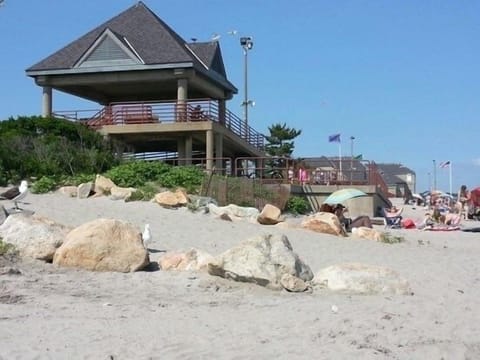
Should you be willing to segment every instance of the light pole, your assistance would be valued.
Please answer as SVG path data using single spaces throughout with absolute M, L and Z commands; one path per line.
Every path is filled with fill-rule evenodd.
M 433 191 L 437 190 L 437 185 L 436 168 L 436 160 L 433 160 L 433 189 L 432 189 Z
M 350 171 L 351 185 L 353 181 L 353 168 L 354 150 L 354 142 L 355 138 L 354 136 L 350 136 L 351 144 L 351 166 Z
M 254 103 L 248 99 L 248 51 L 253 48 L 253 41 L 252 37 L 249 36 L 245 37 L 240 37 L 240 45 L 242 46 L 244 55 L 244 101 L 241 103 L 244 108 L 244 125 L 247 138 L 249 133 L 248 128 L 248 106 Z

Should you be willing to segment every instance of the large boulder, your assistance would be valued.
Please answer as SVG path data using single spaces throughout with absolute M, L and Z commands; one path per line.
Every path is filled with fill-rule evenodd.
M 8 216 L 4 222 L 0 227 L 0 237 L 7 243 L 13 244 L 18 251 L 20 256 L 33 258 L 38 260 L 51 261 L 56 251 L 62 244 L 67 234 L 72 229 L 45 217 L 37 215 L 30 215 L 20 213 Z
M 284 235 L 277 235 L 268 234 L 257 236 L 243 241 L 237 246 L 216 257 L 213 261 L 208 264 L 208 270 L 209 274 L 218 276 L 237 281 L 255 283 L 273 289 L 282 289 L 281 279 L 284 274 L 289 274 L 305 281 L 309 281 L 313 278 L 313 274 L 309 266 L 303 262 L 293 250 L 288 238 Z
M 150 262 L 148 252 L 144 247 L 140 231 L 136 227 L 129 223 L 113 219 L 97 219 L 84 224 L 74 229 L 67 234 L 64 244 L 56 251 L 53 261 L 55 265 L 70 267 L 74 267 L 97 271 L 106 271 L 129 272 L 140 270 L 146 267 Z
M 99 174 L 97 174 L 95 179 L 94 188 L 94 192 L 103 194 L 106 193 L 110 193 L 111 189 L 116 186 L 114 182 L 110 179 Z
M 70 197 L 77 197 L 78 191 L 78 190 L 77 186 L 63 186 L 58 189 L 57 192 L 63 195 Z
M 340 223 L 338 217 L 334 214 L 327 212 L 318 212 L 314 214 L 309 216 L 308 216 L 302 221 L 301 226 L 302 227 L 316 232 L 330 234 L 340 236 L 347 236 L 346 232 Z
M 259 210 L 253 207 L 242 207 L 234 204 L 230 204 L 226 206 L 217 206 L 211 202 L 208 206 L 208 210 L 211 214 L 219 217 L 223 214 L 228 215 L 230 219 L 235 220 L 247 220 L 253 222 L 257 222 L 257 218 L 259 214 Z
M 110 188 L 110 199 L 115 200 L 125 200 L 125 201 L 129 200 L 132 195 L 132 193 L 136 191 L 136 189 L 131 187 L 127 188 L 115 186 L 114 186 Z
M 273 205 L 269 204 L 266 204 L 263 208 L 260 214 L 258 215 L 257 220 L 260 224 L 265 225 L 274 225 L 285 220 L 281 218 L 281 210 L 277 207 Z
M 184 190 L 178 189 L 174 192 L 170 191 L 166 191 L 156 194 L 154 198 L 155 202 L 164 207 L 171 208 L 175 208 L 187 205 L 189 200 L 188 201 L 188 196 Z
M 9 215 L 9 214 L 3 205 L 0 205 L 0 225 L 3 224 L 6 219 Z
M 356 263 L 343 263 L 324 268 L 317 273 L 314 278 L 314 284 L 327 287 L 331 291 L 349 294 L 374 295 L 375 294 L 411 294 L 411 290 L 408 281 L 400 276 L 397 272 L 388 268 L 379 266 Z
M 83 183 L 78 186 L 77 189 L 77 198 L 80 199 L 85 199 L 89 197 L 91 192 L 93 188 L 93 183 L 91 182 L 86 182 L 88 183 Z
M 162 270 L 192 271 L 207 271 L 207 267 L 210 262 L 214 259 L 212 255 L 200 250 L 193 248 L 186 252 L 169 252 L 162 256 L 159 260 L 159 265 Z

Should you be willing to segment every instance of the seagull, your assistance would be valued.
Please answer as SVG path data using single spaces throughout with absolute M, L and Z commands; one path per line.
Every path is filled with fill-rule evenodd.
M 0 200 L 10 200 L 14 202 L 14 209 L 18 211 L 22 210 L 18 207 L 18 202 L 23 199 L 25 198 L 28 193 L 28 183 L 26 180 L 22 180 L 20 185 L 19 187 L 15 186 L 11 188 L 0 194 Z
M 152 237 L 151 235 L 150 226 L 149 224 L 145 224 L 145 226 L 144 230 L 142 234 L 142 238 L 145 249 L 149 250 L 148 249 L 148 245 L 150 242 Z

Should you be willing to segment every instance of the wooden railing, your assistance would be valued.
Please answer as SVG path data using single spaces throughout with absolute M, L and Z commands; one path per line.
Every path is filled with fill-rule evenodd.
M 133 102 L 111 103 L 95 113 L 90 112 L 90 116 L 86 117 L 86 113 L 79 111 L 55 112 L 55 116 L 67 118 L 74 120 L 85 120 L 87 125 L 93 128 L 99 128 L 106 125 L 124 125 L 137 124 L 160 123 L 194 122 L 203 121 L 214 121 L 224 126 L 254 147 L 263 150 L 265 139 L 264 135 L 258 132 L 251 127 L 245 124 L 243 120 L 226 108 L 224 116 L 220 113 L 218 102 L 210 99 L 204 100 L 195 100 L 155 102 Z

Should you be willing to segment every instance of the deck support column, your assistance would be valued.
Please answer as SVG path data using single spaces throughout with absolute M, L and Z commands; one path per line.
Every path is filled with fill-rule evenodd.
M 215 134 L 215 159 L 216 157 L 215 166 L 218 173 L 224 174 L 225 166 L 225 162 L 223 158 L 223 135 L 222 133 L 219 133 Z
M 181 121 L 179 122 L 187 121 L 187 108 L 188 86 L 188 80 L 184 78 L 182 78 L 177 80 L 177 104 L 176 121 Z
M 178 161 L 178 165 L 191 165 L 192 163 L 192 138 L 191 134 L 186 136 L 178 139 L 177 141 Z
M 178 162 L 178 165 L 183 165 L 184 161 L 184 160 L 186 157 L 186 153 L 185 142 L 183 138 L 179 138 L 177 141 Z
M 226 102 L 224 99 L 220 99 L 219 101 L 218 99 L 218 109 L 219 115 L 218 113 L 219 119 L 219 123 L 223 125 L 227 124 L 226 123 Z
M 191 165 L 192 163 L 192 144 L 193 142 L 192 137 L 191 135 L 187 135 L 185 138 L 184 142 L 185 152 L 185 156 L 186 160 L 185 161 L 185 165 Z
M 42 117 L 47 118 L 52 116 L 52 88 L 48 86 L 44 86 L 42 92 Z
M 206 131 L 206 170 L 208 171 L 212 171 L 213 166 L 214 150 L 214 146 L 213 131 L 214 130 L 210 129 Z

